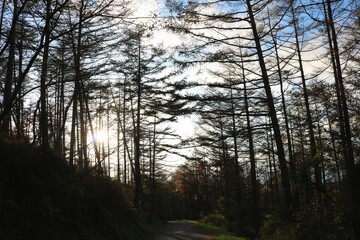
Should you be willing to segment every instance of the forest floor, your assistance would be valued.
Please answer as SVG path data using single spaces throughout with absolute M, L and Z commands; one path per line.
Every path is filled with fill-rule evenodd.
M 153 240 L 209 240 L 213 239 L 213 238 L 203 233 L 193 225 L 190 223 L 179 221 L 169 221 L 165 227 L 155 236 Z

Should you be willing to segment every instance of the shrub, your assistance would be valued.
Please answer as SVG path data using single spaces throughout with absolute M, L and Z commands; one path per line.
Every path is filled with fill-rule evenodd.
M 49 239 L 56 240 L 79 240 L 84 239 L 88 240 L 145 239 L 145 234 L 140 219 L 132 208 L 124 195 L 122 188 L 119 184 L 107 178 L 101 177 L 90 171 L 86 174 L 77 172 L 74 168 L 68 166 L 64 160 L 49 152 L 45 153 L 29 144 L 12 144 L 0 142 L 0 239 L 14 240 L 29 239 L 45 240 Z
M 225 227 L 226 225 L 226 221 L 224 216 L 220 214 L 212 214 L 205 216 L 201 221 L 202 223 L 211 225 L 219 227 Z
M 259 239 L 266 240 L 290 240 L 295 239 L 292 227 L 288 220 L 284 218 L 279 214 L 274 212 L 275 213 L 268 214 L 265 216 L 264 221 L 259 233 Z

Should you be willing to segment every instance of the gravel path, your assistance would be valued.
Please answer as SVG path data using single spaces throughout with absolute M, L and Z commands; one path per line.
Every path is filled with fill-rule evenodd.
M 178 221 L 169 221 L 162 231 L 157 235 L 155 237 L 153 240 L 211 240 L 212 238 L 202 233 L 189 223 L 182 222 Z

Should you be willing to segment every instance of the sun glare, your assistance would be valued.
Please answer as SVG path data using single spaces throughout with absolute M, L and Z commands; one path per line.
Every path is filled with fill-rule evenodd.
M 96 142 L 100 142 L 102 143 L 107 141 L 108 136 L 107 132 L 99 130 L 94 133 L 94 138 Z

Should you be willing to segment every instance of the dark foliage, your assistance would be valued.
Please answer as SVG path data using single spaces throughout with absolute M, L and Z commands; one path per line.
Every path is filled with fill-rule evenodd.
M 50 153 L 45 153 L 27 144 L 12 144 L 1 142 L 0 147 L 1 156 L 0 165 L 0 239 L 14 240 L 19 239 L 34 239 L 38 240 L 47 239 L 88 239 L 140 239 L 144 237 L 145 233 L 140 220 L 124 197 L 121 186 L 106 178 L 101 178 L 93 173 L 80 173 L 66 164 L 64 160 Z

